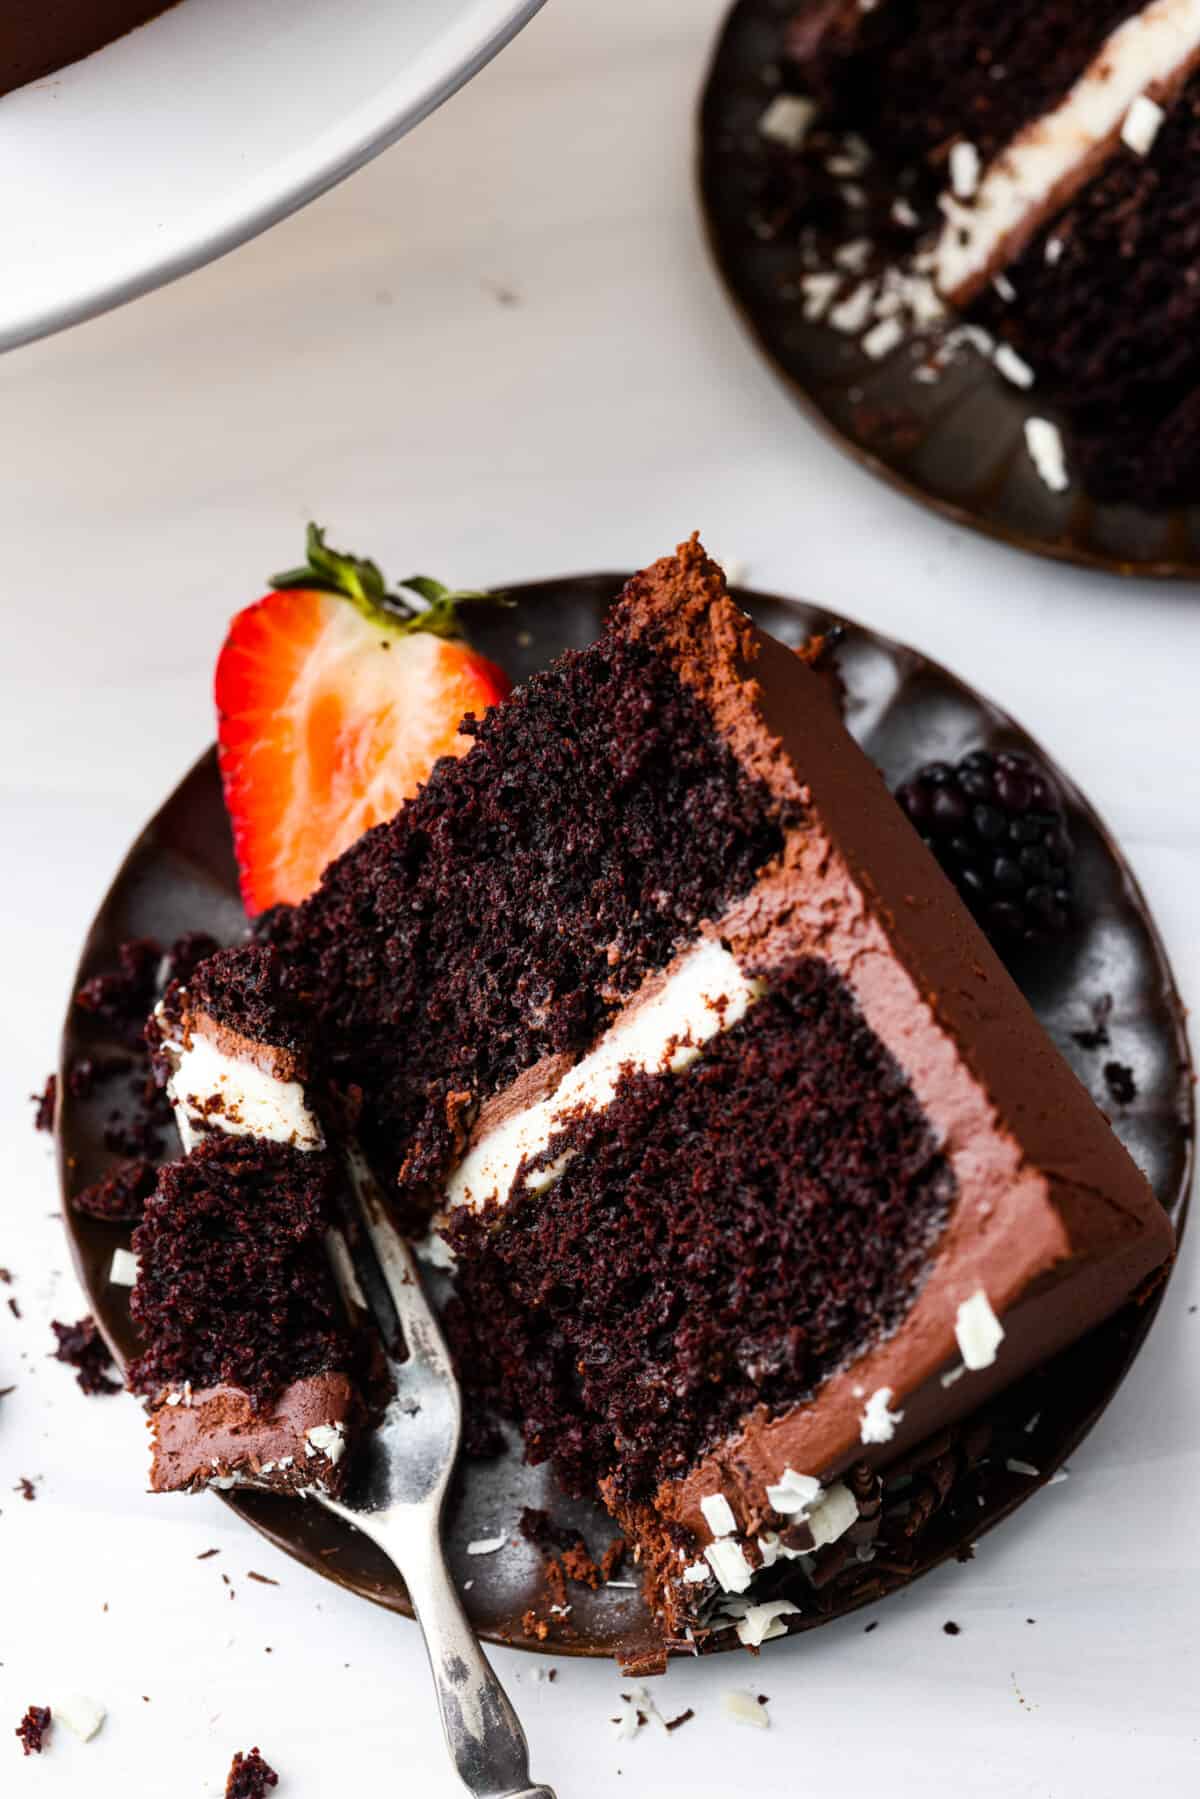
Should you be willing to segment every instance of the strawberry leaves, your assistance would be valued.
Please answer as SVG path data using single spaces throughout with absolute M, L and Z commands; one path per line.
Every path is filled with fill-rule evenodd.
M 463 637 L 458 606 L 467 601 L 506 605 L 512 602 L 485 590 L 453 589 L 429 576 L 417 574 L 400 583 L 399 591 L 389 592 L 383 575 L 376 562 L 334 549 L 326 543 L 324 530 L 310 521 L 306 532 L 306 564 L 270 577 L 270 586 L 277 591 L 301 589 L 334 593 L 349 600 L 373 623 L 401 635 L 427 633 L 453 641 Z

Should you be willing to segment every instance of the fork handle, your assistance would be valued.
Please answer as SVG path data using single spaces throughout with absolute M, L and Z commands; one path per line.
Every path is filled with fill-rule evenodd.
M 473 1799 L 556 1799 L 551 1788 L 530 1781 L 527 1740 L 511 1702 L 483 1652 L 468 1621 L 439 1546 L 428 1542 L 417 1552 L 404 1555 L 402 1571 L 425 1640 L 446 1741 L 459 1776 Z

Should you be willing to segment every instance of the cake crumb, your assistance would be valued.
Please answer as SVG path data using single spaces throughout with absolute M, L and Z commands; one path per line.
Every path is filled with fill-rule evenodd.
M 958 1636 L 961 1632 L 961 1626 L 956 1622 L 952 1620 L 947 1620 L 943 1625 L 943 1633 L 949 1636 Z
M 141 1221 L 146 1201 L 153 1192 L 157 1183 L 157 1167 L 143 1157 L 121 1160 L 101 1178 L 74 1195 L 71 1201 L 73 1209 L 88 1216 L 106 1221 L 137 1223 Z
M 1104 1063 L 1103 1074 L 1109 1092 L 1116 1104 L 1123 1107 L 1130 1105 L 1136 1100 L 1138 1091 L 1132 1071 L 1128 1066 L 1120 1062 L 1114 1060 Z
M 55 1359 L 76 1369 L 77 1384 L 87 1395 L 119 1393 L 122 1385 L 108 1376 L 107 1371 L 112 1364 L 109 1350 L 97 1327 L 94 1317 L 89 1314 L 70 1326 L 53 1320 L 51 1327 L 58 1341 Z
M 278 1786 L 278 1775 L 263 1759 L 259 1749 L 256 1745 L 246 1754 L 239 1752 L 234 1756 L 225 1787 L 225 1799 L 263 1799 L 268 1789 Z
M 1091 1028 L 1073 1032 L 1072 1039 L 1081 1048 L 1091 1051 L 1109 1047 L 1110 1041 L 1108 1022 L 1112 1014 L 1114 1002 L 1111 994 L 1104 994 L 1091 1005 L 1092 1022 Z
M 51 1708 L 30 1705 L 15 1732 L 22 1743 L 24 1754 L 41 1753 L 44 1745 L 44 1741 L 51 1728 Z
M 26 1476 L 21 1476 L 13 1490 L 18 1493 L 25 1501 L 33 1501 L 36 1497 L 36 1489 L 34 1480 Z
M 53 1073 L 48 1076 L 42 1093 L 30 1096 L 35 1108 L 35 1129 L 40 1132 L 50 1132 L 53 1128 L 57 1091 L 57 1076 Z

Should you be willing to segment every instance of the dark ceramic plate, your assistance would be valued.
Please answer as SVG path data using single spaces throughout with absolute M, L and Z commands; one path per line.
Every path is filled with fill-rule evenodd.
M 1015 971 L 1042 1020 L 1181 1226 L 1190 1177 L 1191 1086 L 1182 1007 L 1145 902 L 1112 840 L 1082 797 L 1060 774 L 1077 848 L 1085 918 L 1069 945 Z M 944 1501 L 904 1548 L 816 1594 L 805 1590 L 802 1630 L 897 1588 L 968 1545 L 1025 1500 L 1077 1445 L 1111 1398 L 1141 1344 L 1162 1292 L 1116 1318 L 1012 1392 L 994 1414 L 996 1454 L 942 1495 Z M 644 1663 L 659 1647 L 653 1624 L 632 1588 L 570 1589 L 571 1614 L 553 1622 L 544 1644 L 528 1636 L 522 1618 L 531 1609 L 545 1619 L 550 1601 L 539 1557 L 519 1539 L 499 1554 L 471 1557 L 467 1542 L 514 1528 L 524 1505 L 548 1507 L 556 1520 L 577 1524 L 595 1549 L 609 1541 L 612 1526 L 598 1508 L 563 1500 L 545 1470 L 529 1469 L 514 1450 L 495 1462 L 467 1464 L 447 1522 L 450 1557 L 475 1626 L 486 1639 L 566 1654 L 611 1655 Z M 132 848 L 98 914 L 81 957 L 78 980 L 114 965 L 117 944 L 143 934 L 167 940 L 193 928 L 233 941 L 244 927 L 215 758 L 209 751 L 182 781 Z M 928 758 L 956 756 L 974 745 L 1034 747 L 1008 716 L 915 651 L 847 622 L 839 654 L 851 727 L 892 784 Z M 65 1216 L 81 1276 L 102 1329 L 119 1357 L 133 1350 L 126 1291 L 108 1283 L 111 1255 L 129 1232 L 74 1213 L 69 1198 L 109 1164 L 101 1135 L 112 1097 L 75 1100 L 60 1080 L 59 1142 Z M 565 648 L 590 643 L 623 578 L 601 575 L 517 587 L 513 611 L 484 613 L 472 626 L 479 646 L 522 678 Z M 226 1499 L 250 1524 L 310 1568 L 392 1609 L 410 1614 L 404 1587 L 378 1550 L 316 1506 L 263 1494 Z M 761 625 L 792 644 L 844 620 L 803 603 L 744 593 L 740 597 Z M 73 1010 L 64 1030 L 63 1067 L 98 1045 L 92 1020 Z M 1137 1087 L 1136 1100 L 1117 1110 L 1101 1070 L 1109 1059 L 1128 1065 Z M 1106 1018 L 1110 1048 L 1087 1052 L 1074 1038 L 1093 1027 L 1096 1006 Z M 1041 1479 L 1005 1470 L 1005 1432 Z M 945 1467 L 945 1444 L 934 1443 L 924 1457 Z M 1022 1428 L 1034 1411 L 1041 1417 L 1032 1436 Z
M 804 266 L 796 229 L 764 235 L 759 203 L 768 149 L 758 123 L 778 89 L 774 82 L 783 27 L 796 10 L 795 0 L 738 0 L 722 30 L 703 97 L 700 122 L 700 190 L 710 243 L 725 284 L 751 334 L 800 405 L 849 455 L 908 495 L 955 520 L 1021 549 L 1114 572 L 1193 579 L 1200 575 L 1200 506 L 1160 514 L 1091 501 L 1076 488 L 1056 495 L 1042 483 L 1024 449 L 1024 421 L 1031 412 L 1044 414 L 1047 406 L 1006 382 L 986 360 L 968 347 L 932 386 L 914 381 L 911 352 L 903 345 L 877 362 L 866 357 L 855 340 L 822 323 L 806 323 L 798 289 Z M 862 224 L 847 228 L 846 238 L 862 237 Z

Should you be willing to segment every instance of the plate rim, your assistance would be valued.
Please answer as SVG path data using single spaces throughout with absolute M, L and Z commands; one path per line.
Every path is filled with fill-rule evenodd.
M 546 0 L 477 0 L 471 20 L 461 20 L 424 53 L 430 73 L 419 91 L 409 93 L 402 75 L 388 85 L 357 130 L 344 131 L 326 157 L 301 161 L 293 174 L 268 198 L 236 210 L 188 244 L 156 257 L 152 255 L 134 272 L 95 280 L 71 297 L 49 302 L 0 327 L 0 353 L 35 342 L 124 305 L 217 260 L 276 225 L 340 183 L 414 128 L 477 75 L 540 11 Z M 457 32 L 477 21 L 471 52 L 465 59 L 456 47 Z M 325 130 L 316 141 L 326 142 L 330 133 Z M 291 170 L 296 159 L 288 158 L 285 165 Z
M 1187 1032 L 1187 1011 L 1162 934 L 1136 874 L 1108 826 L 1074 780 L 1010 712 L 936 659 L 883 631 L 816 602 L 730 584 L 735 600 L 800 612 L 806 630 L 839 627 L 929 672 L 987 712 L 1001 729 L 1014 731 L 1044 760 L 1070 804 L 1081 811 L 1119 871 L 1123 885 L 1145 931 L 1162 981 L 1162 998 L 1171 1020 L 1182 1109 L 1183 1161 L 1172 1215 L 1178 1248 L 1163 1278 L 1142 1305 L 1120 1373 L 1100 1404 L 1082 1418 L 1053 1467 L 1074 1454 L 1112 1404 L 1140 1354 L 1168 1291 L 1189 1215 L 1198 1166 L 1196 1068 Z M 75 965 L 60 1034 L 54 1126 L 55 1158 L 64 1229 L 76 1275 L 116 1364 L 122 1366 L 116 1343 L 86 1274 L 77 1214 L 70 1205 L 70 1173 L 63 1130 L 72 1029 L 72 1002 L 112 902 L 176 794 L 208 764 L 216 765 L 216 745 L 211 743 L 192 762 L 130 843 L 94 912 Z M 353 1595 L 411 1620 L 415 1615 L 400 1575 L 400 1593 L 373 1590 L 296 1541 L 295 1534 L 269 1524 L 270 1506 L 253 1504 L 272 1496 L 252 1495 L 250 1505 L 234 1493 L 215 1496 L 260 1535 L 299 1564 Z M 612 1659 L 615 1648 L 569 1638 L 544 1642 L 488 1628 L 477 1631 L 482 1641 L 525 1653 L 583 1659 Z M 538 578 L 501 587 L 518 601 L 572 588 L 603 589 L 615 597 L 629 578 L 629 574 L 600 572 Z M 787 1634 L 795 1639 L 903 1592 L 956 1554 L 952 1544 L 897 1588 L 847 1603 L 831 1616 L 818 1615 Z M 1043 1478 L 987 1514 L 971 1541 L 978 1541 L 1020 1509 L 1046 1485 Z M 706 1647 L 704 1654 L 728 1652 L 740 1646 L 728 1632 Z M 672 1648 L 669 1659 L 690 1659 Z

